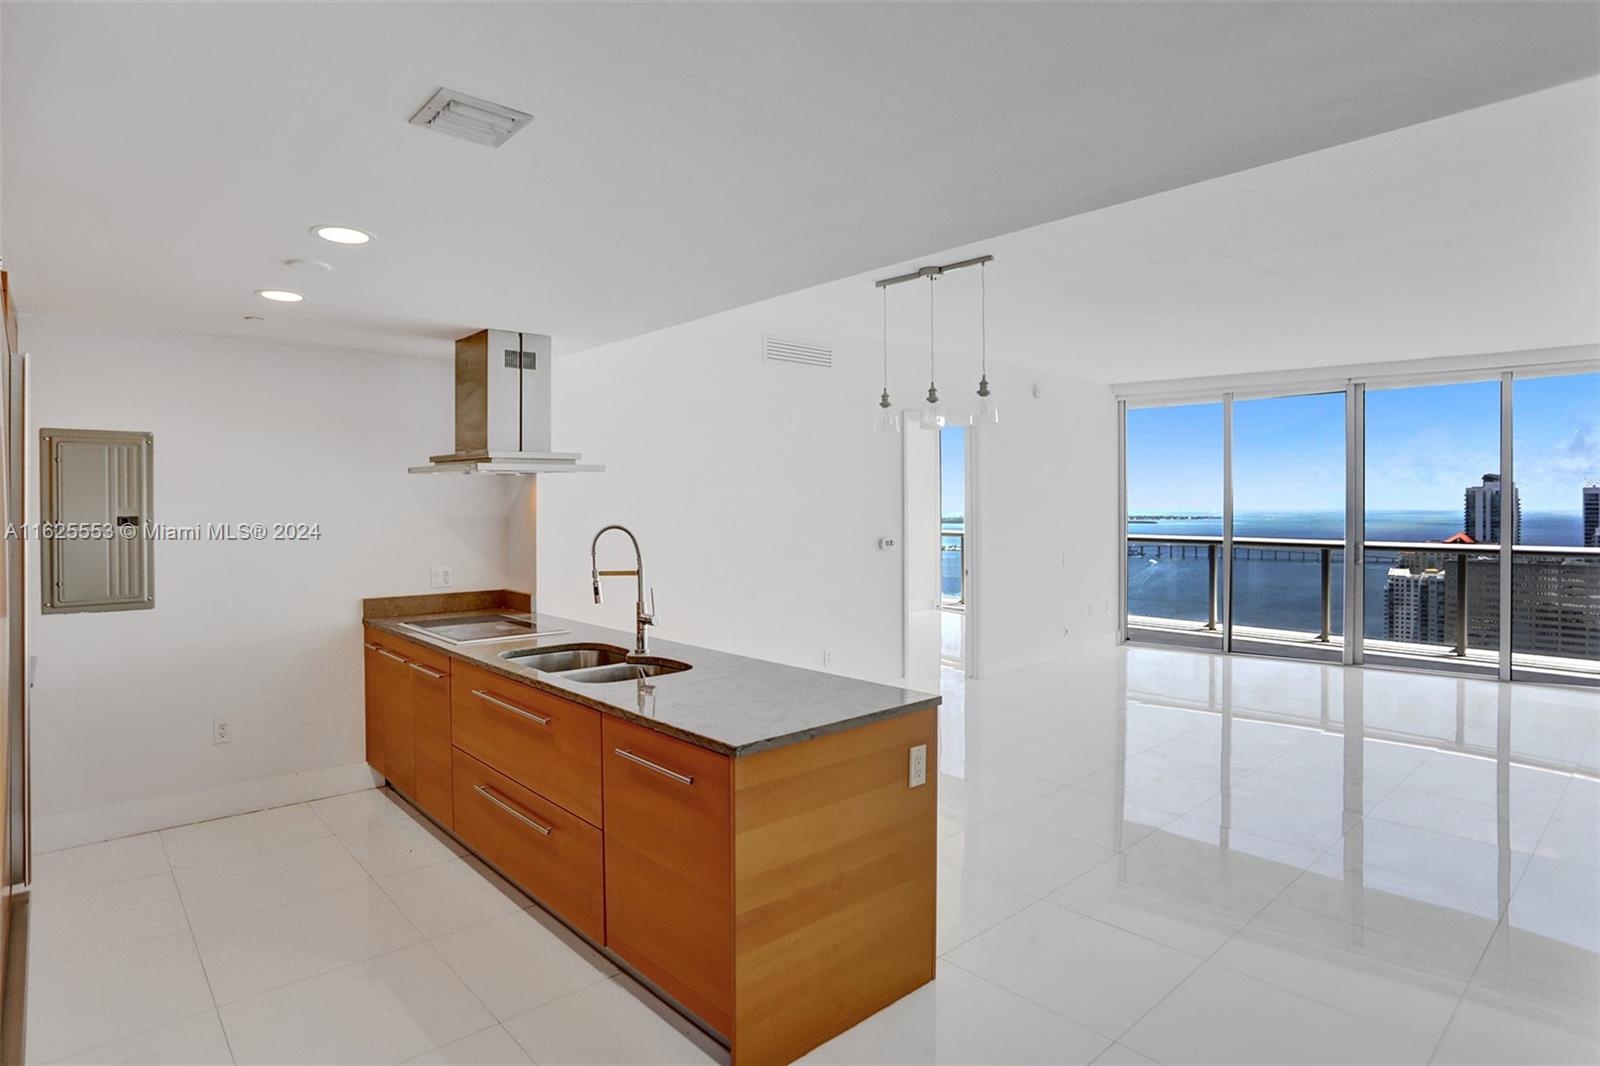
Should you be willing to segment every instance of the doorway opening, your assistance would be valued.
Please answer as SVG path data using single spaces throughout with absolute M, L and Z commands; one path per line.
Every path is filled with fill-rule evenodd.
M 939 430 L 940 465 L 939 562 L 940 660 L 942 665 L 959 669 L 964 665 L 968 570 L 966 545 L 967 541 L 966 510 L 967 428 L 959 426 L 949 426 Z
M 960 683 L 972 666 L 975 589 L 973 560 L 974 528 L 971 511 L 971 437 L 967 426 L 924 428 L 908 417 L 903 435 L 904 463 L 903 547 L 904 615 L 903 637 L 905 680 L 910 687 L 935 692 Z

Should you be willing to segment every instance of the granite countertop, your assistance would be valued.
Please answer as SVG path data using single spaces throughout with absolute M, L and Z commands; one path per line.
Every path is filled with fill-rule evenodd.
M 604 643 L 632 650 L 634 634 L 544 614 L 535 617 L 539 631 L 565 630 L 563 634 L 456 646 L 403 626 L 406 621 L 485 613 L 481 608 L 399 616 L 369 611 L 364 624 L 420 645 L 435 648 L 458 660 L 727 755 L 748 755 L 940 704 L 939 696 L 659 639 L 651 635 L 649 656 L 677 659 L 692 665 L 690 670 L 643 679 L 594 684 L 563 680 L 560 674 L 541 673 L 501 657 L 507 651 L 582 643 Z

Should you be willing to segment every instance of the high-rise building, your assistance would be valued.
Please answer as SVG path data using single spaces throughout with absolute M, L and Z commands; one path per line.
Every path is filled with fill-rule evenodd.
M 1478 543 L 1501 543 L 1501 479 L 1499 474 L 1483 474 L 1481 485 L 1468 487 L 1465 491 L 1464 514 L 1464 531 Z M 1513 485 L 1511 492 L 1511 500 L 1513 543 L 1521 542 L 1521 522 L 1522 516 L 1518 492 Z
M 1446 583 L 1444 571 L 1432 568 L 1418 569 L 1397 566 L 1388 571 L 1384 597 L 1386 639 L 1411 643 L 1441 644 L 1445 642 L 1446 624 Z
M 1583 486 L 1583 533 L 1582 542 L 1584 546 L 1600 547 L 1600 484 L 1590 483 Z

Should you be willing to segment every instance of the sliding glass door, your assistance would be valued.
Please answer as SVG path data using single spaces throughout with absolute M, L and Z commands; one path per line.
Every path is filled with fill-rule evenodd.
M 1498 674 L 1499 622 L 1499 556 L 1503 516 L 1513 530 L 1520 515 L 1512 492 L 1503 504 L 1500 479 L 1501 380 L 1487 380 L 1393 388 L 1368 387 L 1365 394 L 1364 643 L 1365 662 L 1415 664 L 1455 660 L 1448 665 L 1488 675 Z
M 1221 647 L 1220 606 L 1223 509 L 1223 404 L 1210 403 L 1131 409 L 1126 415 L 1126 601 L 1128 622 L 1184 643 Z
M 1343 584 L 1345 521 L 1345 396 L 1344 392 L 1234 400 L 1232 407 L 1233 512 L 1232 633 L 1234 650 L 1272 652 L 1282 645 L 1322 644 L 1336 659 L 1343 629 Z
M 1435 669 L 1491 677 L 1592 683 L 1600 679 L 1600 372 L 1569 367 L 1494 372 L 1453 381 L 1348 381 L 1340 388 L 1284 395 L 1222 393 L 1204 402 L 1123 406 L 1125 632 L 1128 640 L 1188 644 L 1224 650 Z M 1359 562 L 1346 574 L 1347 549 Z
M 1600 673 L 1600 373 L 1537 376 L 1515 375 L 1512 382 L 1512 449 L 1521 517 L 1512 553 L 1510 584 L 1511 676 L 1517 677 Z

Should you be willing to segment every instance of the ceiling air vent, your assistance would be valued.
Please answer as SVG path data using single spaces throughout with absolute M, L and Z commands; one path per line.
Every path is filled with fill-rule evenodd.
M 411 119 L 410 123 L 491 147 L 498 147 L 533 119 L 532 115 L 509 107 L 484 100 L 447 88 L 440 88 Z
M 827 368 L 832 366 L 833 358 L 831 344 L 782 338 L 764 335 L 764 355 L 766 360 L 814 367 Z

